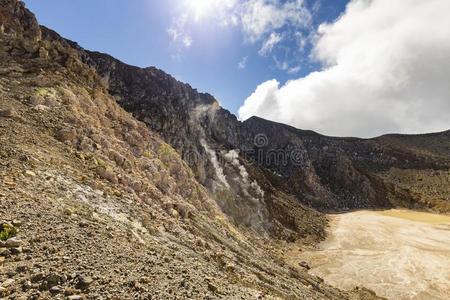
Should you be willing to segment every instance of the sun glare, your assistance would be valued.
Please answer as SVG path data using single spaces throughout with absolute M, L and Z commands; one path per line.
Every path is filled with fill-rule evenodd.
M 191 11 L 195 16 L 195 20 L 198 21 L 204 18 L 212 9 L 215 1 L 213 0 L 186 0 L 188 6 Z

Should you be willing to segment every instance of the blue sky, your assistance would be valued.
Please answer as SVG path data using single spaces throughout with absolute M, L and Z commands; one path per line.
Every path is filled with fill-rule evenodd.
M 348 0 L 309 0 L 304 2 L 296 0 L 248 0 L 244 1 L 228 0 L 94 0 L 25 0 L 27 7 L 35 13 L 40 23 L 53 29 L 65 37 L 77 42 L 86 49 L 100 51 L 110 54 L 126 63 L 142 67 L 155 66 L 167 72 L 201 91 L 210 93 L 220 100 L 222 106 L 236 113 L 246 98 L 252 94 L 258 85 L 274 78 L 282 84 L 289 80 L 303 77 L 321 67 L 309 59 L 311 45 L 310 40 L 318 25 L 324 22 L 333 22 L 344 10 Z M 293 12 L 294 16 L 287 17 L 279 15 L 279 19 L 260 24 L 260 11 L 256 13 L 257 18 L 244 21 L 252 9 L 250 5 L 258 6 L 261 10 L 270 6 L 272 14 Z M 299 35 L 304 41 L 304 49 L 300 52 Z M 305 19 L 309 16 L 310 21 L 295 20 L 296 16 Z M 273 47 L 267 42 L 271 39 L 275 43 Z

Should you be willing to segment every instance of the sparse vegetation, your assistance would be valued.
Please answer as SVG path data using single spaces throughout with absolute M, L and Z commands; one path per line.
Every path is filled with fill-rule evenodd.
M 38 89 L 37 87 L 35 94 L 38 96 L 44 97 L 44 98 L 48 96 L 52 96 L 52 97 L 56 96 L 56 92 L 55 90 L 51 88 L 39 87 Z
M 166 162 L 173 158 L 173 156 L 177 155 L 176 151 L 170 146 L 169 145 L 165 143 L 161 143 L 161 144 L 158 150 L 158 154 L 163 162 Z
M 17 234 L 17 228 L 16 228 L 10 224 L 6 223 L 2 223 L 0 229 L 0 240 L 4 241 L 8 240 L 8 239 L 16 236 Z

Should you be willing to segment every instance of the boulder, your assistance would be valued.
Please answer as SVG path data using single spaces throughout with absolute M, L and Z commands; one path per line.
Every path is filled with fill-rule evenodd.
M 45 48 L 41 47 L 40 46 L 38 53 L 40 58 L 43 59 L 48 59 L 49 55 L 49 53 Z

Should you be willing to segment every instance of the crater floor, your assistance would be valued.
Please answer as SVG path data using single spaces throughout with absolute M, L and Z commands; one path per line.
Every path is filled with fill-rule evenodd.
M 300 251 L 292 248 L 288 253 L 287 261 L 297 264 L 301 261 L 307 261 L 311 268 L 310 273 L 324 278 L 326 282 L 343 289 L 351 289 L 356 286 L 364 286 L 373 290 L 380 296 L 390 299 L 445 299 L 450 293 L 450 216 L 446 216 L 405 210 L 375 211 L 362 211 L 330 216 L 331 220 L 328 239 L 320 244 L 317 250 Z

